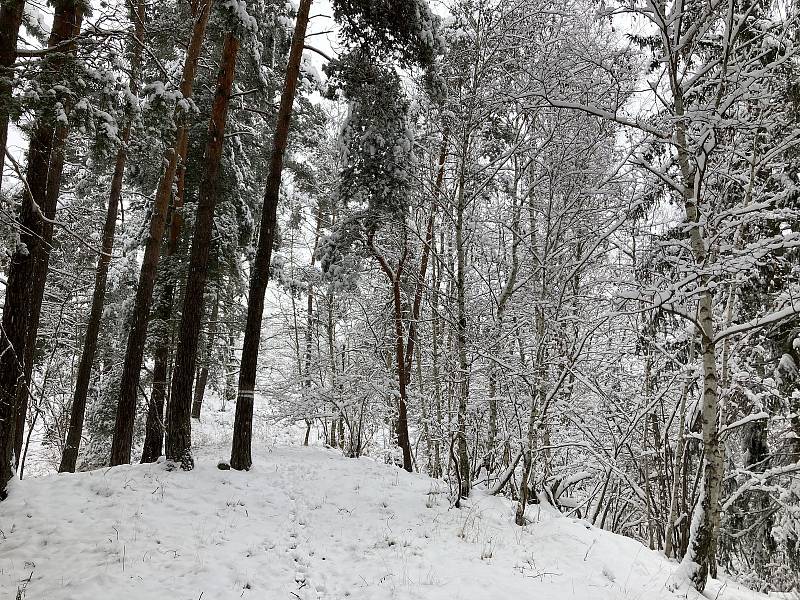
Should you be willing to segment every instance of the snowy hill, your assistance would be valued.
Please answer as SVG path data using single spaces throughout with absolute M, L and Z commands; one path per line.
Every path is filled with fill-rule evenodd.
M 665 599 L 678 597 L 664 587 L 675 565 L 633 540 L 590 527 L 586 523 L 531 506 L 528 513 L 534 522 L 522 529 L 513 524 L 513 506 L 503 499 L 478 495 L 460 509 L 451 508 L 443 483 L 367 459 L 345 459 L 336 451 L 317 448 L 282 447 L 256 454 L 253 472 L 220 471 L 210 456 L 201 454 L 194 472 L 168 471 L 165 464 L 128 466 L 17 482 L 0 513 L 0 599 L 20 597 L 27 600 L 94 599 L 132 600 L 315 599 L 442 599 Z M 713 582 L 706 591 L 706 597 L 733 600 L 766 597 L 728 583 Z

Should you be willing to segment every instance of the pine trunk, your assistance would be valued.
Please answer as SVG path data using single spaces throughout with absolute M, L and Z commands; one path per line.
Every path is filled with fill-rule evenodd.
M 200 419 L 204 396 L 207 384 L 209 371 L 209 364 L 213 351 L 218 324 L 219 310 L 219 297 L 215 296 L 212 311 L 210 317 L 208 337 L 205 354 L 205 361 L 198 374 L 196 381 L 192 405 L 191 416 L 194 419 Z
M 102 235 L 101 253 L 97 267 L 91 308 L 85 332 L 84 344 L 79 363 L 65 446 L 58 472 L 75 472 L 85 414 L 85 410 L 92 369 L 94 361 L 104 304 L 108 272 L 112 253 L 118 212 L 127 157 L 127 145 L 130 139 L 132 114 L 129 114 L 122 133 L 121 144 L 116 156 L 115 167 L 111 182 L 107 212 Z M 141 60 L 142 46 L 134 41 L 132 45 L 130 91 L 135 98 L 139 86 L 138 77 Z M 133 19 L 135 34 L 138 40 L 143 40 L 146 4 L 139 2 Z M 132 113 L 136 108 L 132 106 L 128 108 Z
M 0 173 L 3 173 L 9 123 L 11 112 L 14 77 L 14 65 L 17 54 L 17 41 L 25 4 L 24 0 L 11 0 L 2 3 L 0 7 Z M 0 177 L 0 187 L 2 184 L 2 177 Z
M 175 117 L 177 128 L 174 146 L 166 149 L 164 157 L 166 167 L 159 183 L 153 205 L 146 246 L 139 278 L 127 343 L 119 393 L 111 456 L 111 466 L 130 463 L 136 407 L 136 402 L 152 297 L 166 222 L 167 209 L 180 158 L 180 152 L 186 145 L 188 130 L 182 109 L 177 108 Z M 191 98 L 193 85 L 209 15 L 212 0 L 201 0 L 193 8 L 194 23 L 190 42 L 184 63 L 180 90 L 183 98 Z
M 167 383 L 169 356 L 169 344 L 160 342 L 155 350 L 154 355 L 153 381 L 146 419 L 145 432 L 145 438 L 142 452 L 141 463 L 154 463 L 163 453 L 164 427 L 164 410 L 166 402 Z
M 141 463 L 155 462 L 163 453 L 164 447 L 165 421 L 164 410 L 169 400 L 169 389 L 167 384 L 169 377 L 169 363 L 171 355 L 174 329 L 171 322 L 175 295 L 175 281 L 170 273 L 162 284 L 159 296 L 155 303 L 154 318 L 163 328 L 155 338 L 153 380 L 151 395 L 146 416 L 145 438 Z M 176 190 L 169 214 L 169 231 L 167 235 L 167 243 L 163 258 L 169 259 L 177 253 L 183 221 L 181 210 L 184 204 L 185 163 L 188 149 L 188 138 L 184 138 L 183 143 L 178 150 L 179 163 L 176 175 Z
M 26 193 L 23 197 L 20 222 L 20 242 L 12 256 L 6 290 L 2 327 L 0 334 L 0 500 L 6 496 L 6 485 L 13 475 L 15 465 L 19 459 L 29 390 L 28 385 L 42 299 L 49 261 L 56 204 L 59 192 L 64 146 L 67 134 L 67 126 L 57 126 L 54 119 L 39 115 L 30 143 L 26 181 Z M 75 37 L 80 30 L 83 16 L 83 5 L 69 0 L 56 2 L 53 24 L 48 44 L 51 48 Z M 57 70 L 66 59 L 63 55 L 51 62 L 50 68 Z M 66 100 L 62 98 L 63 107 L 68 108 Z
M 284 85 L 274 135 L 269 175 L 267 181 L 261 218 L 259 240 L 250 280 L 247 317 L 240 369 L 230 467 L 239 470 L 248 470 L 252 464 L 251 448 L 254 395 L 265 293 L 268 284 L 272 250 L 274 239 L 283 163 L 288 137 L 293 104 L 298 81 L 305 36 L 312 0 L 301 0 L 296 19 Z
M 405 230 L 404 226 L 403 243 L 403 250 L 396 270 L 392 269 L 383 255 L 374 244 L 375 229 L 371 230 L 368 234 L 368 246 L 379 263 L 382 270 L 389 282 L 392 297 L 393 317 L 395 332 L 395 358 L 399 396 L 398 403 L 398 413 L 394 426 L 397 443 L 403 453 L 403 467 L 407 472 L 412 472 L 412 460 L 407 415 L 407 383 L 410 377 L 405 370 L 411 364 L 406 362 L 404 354 L 406 348 L 403 321 L 403 312 L 401 292 L 401 280 L 408 249 Z
M 400 291 L 400 273 L 398 272 L 392 284 L 396 346 L 395 350 L 398 375 L 399 396 L 398 405 L 398 417 L 395 424 L 397 440 L 403 455 L 403 469 L 409 472 L 413 471 L 411 449 L 408 429 L 407 406 L 407 384 L 408 376 L 405 372 L 404 345 L 402 314 L 402 307 Z
M 68 126 L 57 126 L 52 138 L 47 176 L 44 202 L 38 203 L 44 217 L 41 232 L 41 241 L 34 254 L 33 269 L 31 277 L 32 291 L 29 301 L 23 364 L 23 377 L 16 389 L 16 402 L 18 409 L 16 420 L 15 446 L 16 465 L 19 469 L 29 399 L 33 393 L 31 384 L 34 364 L 37 339 L 52 244 L 55 214 L 64 162 L 64 154 L 68 132 Z
M 198 341 L 203 313 L 203 304 L 219 175 L 222 156 L 226 120 L 239 46 L 239 41 L 231 31 L 225 35 L 216 91 L 209 124 L 209 135 L 205 151 L 204 176 L 199 193 L 194 235 L 192 245 L 172 381 L 172 391 L 167 416 L 166 457 L 171 460 L 180 460 L 185 469 L 191 466 L 191 419 L 192 387 L 196 364 Z

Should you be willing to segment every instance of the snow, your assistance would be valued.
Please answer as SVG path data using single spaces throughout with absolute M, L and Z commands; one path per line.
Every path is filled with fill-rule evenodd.
M 769 419 L 769 414 L 764 411 L 749 414 L 729 424 L 719 432 L 722 433 L 741 427 L 749 423 L 759 420 L 764 420 Z
M 546 506 L 529 506 L 530 524 L 523 528 L 513 525 L 513 505 L 507 500 L 478 493 L 460 509 L 451 508 L 444 483 L 365 458 L 347 460 L 336 449 L 287 447 L 254 450 L 255 468 L 248 473 L 217 469 L 215 457 L 227 454 L 227 447 L 213 447 L 197 453 L 197 467 L 192 473 L 169 469 L 166 463 L 127 466 L 16 481 L 0 513 L 0 598 L 14 598 L 18 589 L 24 589 L 23 598 L 41 600 L 103 598 L 118 600 L 181 599 L 385 599 L 432 600 L 530 598 L 541 600 L 577 599 L 676 598 L 665 586 L 677 565 L 631 539 L 593 528 L 583 521 L 562 516 Z M 731 583 L 710 582 L 705 594 L 721 600 L 767 598 Z

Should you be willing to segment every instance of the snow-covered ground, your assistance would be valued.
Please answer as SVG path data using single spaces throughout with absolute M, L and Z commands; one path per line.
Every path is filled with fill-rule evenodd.
M 532 523 L 524 528 L 513 525 L 513 505 L 504 499 L 478 494 L 461 509 L 452 509 L 443 483 L 368 459 L 346 459 L 336 450 L 285 446 L 256 451 L 252 472 L 219 471 L 214 456 L 227 454 L 220 448 L 200 452 L 194 472 L 169 471 L 166 464 L 126 466 L 77 474 L 28 479 L 15 483 L 10 498 L 0 505 L 0 599 L 20 597 L 27 600 L 88 599 L 134 600 L 313 599 L 515 600 L 616 599 L 656 600 L 688 596 L 669 592 L 664 586 L 676 565 L 633 540 L 590 527 L 587 523 L 534 506 L 528 508 Z M 705 597 L 731 600 L 767 598 L 732 584 L 713 581 Z

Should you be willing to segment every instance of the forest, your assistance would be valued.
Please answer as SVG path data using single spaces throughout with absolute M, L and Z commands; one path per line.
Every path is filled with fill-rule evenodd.
M 780 0 L 4 0 L 0 4 L 0 303 L 0 515 L 30 480 L 135 464 L 163 464 L 190 480 L 203 460 L 243 478 L 259 476 L 259 455 L 280 432 L 296 446 L 323 446 L 351 459 L 366 457 L 441 483 L 453 510 L 490 495 L 510 502 L 514 526 L 529 527 L 533 512 L 545 505 L 595 528 L 631 538 L 678 564 L 669 588 L 702 591 L 721 574 L 764 594 L 800 588 L 800 1 Z M 225 458 L 216 461 L 203 452 L 213 442 Z

